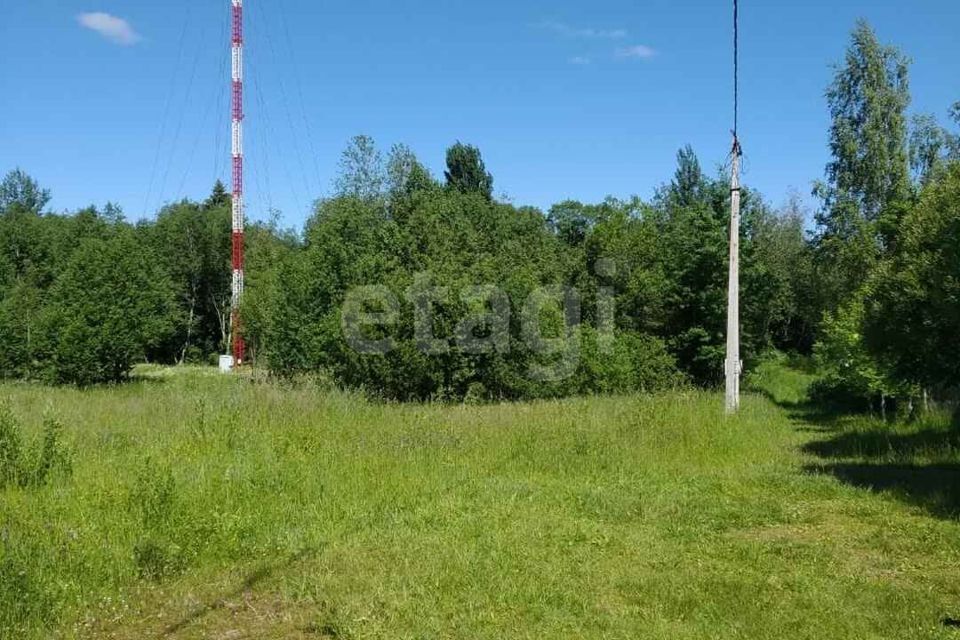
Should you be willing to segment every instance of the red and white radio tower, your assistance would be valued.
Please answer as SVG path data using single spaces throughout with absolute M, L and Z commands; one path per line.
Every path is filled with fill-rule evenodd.
M 240 318 L 240 303 L 244 287 L 244 214 L 243 191 L 243 138 L 242 134 L 243 110 L 243 0 L 232 0 L 232 36 L 231 40 L 232 54 L 232 284 L 231 317 L 232 353 L 235 366 L 242 364 L 245 356 L 245 346 Z

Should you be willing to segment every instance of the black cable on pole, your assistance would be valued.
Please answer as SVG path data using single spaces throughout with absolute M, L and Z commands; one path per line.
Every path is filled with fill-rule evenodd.
M 739 31 L 738 0 L 734 0 L 734 135 L 736 136 L 738 131 L 739 83 Z
M 739 4 L 738 0 L 733 0 L 734 18 L 734 101 L 734 117 L 733 130 L 734 144 L 733 153 L 742 155 L 742 151 L 740 147 L 738 135 L 739 105 Z

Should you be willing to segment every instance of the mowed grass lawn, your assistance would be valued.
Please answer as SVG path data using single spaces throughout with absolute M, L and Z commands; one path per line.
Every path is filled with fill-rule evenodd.
M 199 371 L 159 372 L 128 386 L 83 391 L 23 385 L 0 386 L 0 393 L 24 425 L 28 442 L 38 436 L 45 411 L 60 416 L 73 457 L 73 473 L 55 475 L 45 487 L 0 490 L 0 638 L 366 638 L 391 639 L 476 638 L 960 638 L 949 619 L 960 618 L 960 522 L 957 518 L 957 435 L 935 421 L 893 428 L 867 420 L 817 416 L 801 407 L 804 375 L 769 365 L 757 378 L 768 393 L 747 395 L 740 418 L 723 419 L 721 394 L 697 392 L 487 406 L 387 405 L 312 387 L 288 388 Z

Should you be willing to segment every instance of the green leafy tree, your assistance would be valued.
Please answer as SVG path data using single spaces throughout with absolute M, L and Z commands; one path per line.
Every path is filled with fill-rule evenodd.
M 694 152 L 688 147 L 678 153 L 674 180 L 658 193 L 654 218 L 658 240 L 658 251 L 662 272 L 666 278 L 666 284 L 661 294 L 664 301 L 663 335 L 683 370 L 700 384 L 714 384 L 721 379 L 725 339 L 726 296 L 729 204 L 726 198 L 730 187 L 723 184 L 723 179 L 711 180 L 704 176 Z M 748 218 L 751 205 L 749 192 L 744 190 L 744 219 Z
M 211 194 L 203 204 L 203 209 L 211 210 L 231 207 L 232 199 L 221 179 L 217 179 L 212 190 Z
M 911 211 L 904 220 L 897 251 L 873 276 L 865 307 L 865 330 L 868 347 L 884 362 L 889 363 L 899 378 L 919 383 L 930 389 L 950 389 L 960 385 L 960 297 L 960 163 L 954 163 L 937 178 L 928 183 L 918 206 Z
M 15 204 L 19 205 L 28 211 L 39 214 L 46 206 L 50 199 L 50 192 L 40 187 L 36 181 L 20 169 L 15 169 L 7 174 L 0 183 L 0 210 L 5 210 Z
M 386 164 L 387 190 L 392 200 L 408 196 L 419 191 L 427 190 L 436 186 L 436 182 L 409 147 L 404 144 L 397 144 L 391 148 Z
M 639 228 L 646 227 L 647 244 L 655 266 L 639 270 L 651 292 L 644 299 L 663 301 L 656 325 L 647 327 L 667 340 L 682 369 L 700 384 L 716 384 L 722 379 L 726 332 L 726 303 L 729 245 L 729 176 L 723 174 L 713 179 L 704 175 L 694 152 L 688 145 L 678 153 L 675 178 L 659 192 L 652 210 L 644 213 Z M 808 279 L 812 268 L 812 257 L 805 243 L 802 215 L 797 211 L 778 216 L 755 190 L 745 187 L 741 191 L 741 325 L 744 360 L 749 361 L 771 347 L 810 350 L 814 336 L 807 307 L 811 291 Z M 629 300 L 622 303 L 626 309 L 630 306 Z
M 756 352 L 768 347 L 809 353 L 812 348 L 820 318 L 817 312 L 817 292 L 813 252 L 806 236 L 806 214 L 798 196 L 794 194 L 783 209 L 778 212 L 762 209 L 751 226 L 750 253 L 744 272 L 744 288 L 750 297 L 743 303 L 745 322 L 761 340 L 754 348 Z
M 881 249 L 894 245 L 899 221 L 910 202 L 911 189 L 907 137 L 906 110 L 910 101 L 908 85 L 908 61 L 897 49 L 881 44 L 868 24 L 861 20 L 853 31 L 845 59 L 826 94 L 832 121 L 830 129 L 830 148 L 833 157 L 826 169 L 827 179 L 814 190 L 824 203 L 816 218 L 818 228 L 817 248 L 824 310 L 835 309 L 858 290 L 874 265 Z
M 120 228 L 108 239 L 89 238 L 83 241 L 67 263 L 51 289 L 44 319 L 45 337 L 42 359 L 45 376 L 49 381 L 85 385 L 106 382 L 119 382 L 127 378 L 135 362 L 142 358 L 148 348 L 161 342 L 173 328 L 174 304 L 171 284 L 153 255 L 147 252 L 129 228 Z
M 550 209 L 546 218 L 551 229 L 563 242 L 574 247 L 583 244 L 593 227 L 610 215 L 614 207 L 610 201 L 599 205 L 590 205 L 581 203 L 577 201 L 567 200 L 554 205 Z
M 873 293 L 872 275 L 898 248 L 902 220 L 913 204 L 906 112 L 910 99 L 908 87 L 908 60 L 895 48 L 881 44 L 870 27 L 862 21 L 855 27 L 846 56 L 826 94 L 832 119 L 830 145 L 833 158 L 827 167 L 827 181 L 815 190 L 824 203 L 817 217 L 815 248 L 820 304 L 824 319 L 816 351 L 820 365 L 827 373 L 820 387 L 821 395 L 847 396 L 852 399 L 880 399 L 881 403 L 889 396 L 911 392 L 895 379 L 886 363 L 876 358 L 865 342 L 863 325 L 868 307 L 865 299 Z M 936 140 L 926 122 L 914 136 L 912 153 L 915 167 L 922 174 L 932 169 L 942 141 Z
M 0 378 L 25 377 L 29 375 L 34 358 L 39 318 L 43 303 L 44 292 L 51 282 L 59 258 L 56 231 L 58 219 L 45 217 L 41 212 L 49 199 L 49 192 L 41 187 L 29 176 L 19 169 L 8 174 L 0 184 Z
M 477 147 L 457 142 L 447 150 L 445 176 L 448 188 L 464 193 L 476 193 L 482 195 L 488 200 L 492 200 L 493 184 L 493 176 L 487 171 L 480 151 Z
M 206 354 L 221 352 L 225 347 L 230 290 L 231 222 L 230 203 L 216 187 L 204 206 L 185 200 L 166 207 L 159 213 L 155 222 L 146 229 L 144 235 L 156 254 L 164 271 L 169 275 L 176 293 L 179 320 L 176 330 L 170 337 L 171 343 L 162 345 L 154 355 L 162 360 L 181 363 L 188 359 L 199 359 Z
M 921 187 L 926 185 L 950 160 L 960 160 L 960 137 L 952 133 L 940 125 L 933 115 L 926 114 L 914 116 L 912 122 L 910 140 L 910 154 L 911 166 L 916 184 Z
M 27 280 L 16 283 L 5 290 L 0 298 L 0 378 L 29 378 L 34 371 L 40 334 L 44 300 L 44 291 L 35 285 L 35 282 Z
M 666 323 L 669 310 L 668 293 L 671 284 L 660 243 L 661 239 L 658 212 L 652 207 L 637 200 L 623 202 L 608 199 L 604 204 L 591 207 L 592 213 L 587 215 L 597 221 L 588 230 L 584 244 L 583 264 L 573 266 L 577 284 L 584 290 L 585 314 L 589 319 L 603 288 L 608 288 L 615 297 L 616 328 L 626 331 L 658 334 L 667 338 Z
M 891 371 L 870 354 L 863 337 L 865 306 L 863 300 L 867 295 L 866 290 L 863 294 L 853 297 L 836 311 L 827 313 L 824 319 L 820 338 L 815 347 L 815 356 L 821 376 L 811 391 L 815 400 L 832 404 L 845 405 L 857 409 L 885 409 L 887 398 L 903 394 L 906 389 L 893 375 Z
M 265 339 L 270 320 L 269 305 L 279 291 L 296 285 L 278 266 L 290 263 L 302 248 L 300 236 L 292 229 L 282 229 L 279 224 L 279 213 L 274 211 L 266 222 L 255 222 L 246 226 L 246 277 L 242 308 L 243 328 L 250 359 L 259 361 L 266 348 Z
M 335 182 L 335 189 L 338 196 L 345 196 L 366 199 L 376 199 L 382 197 L 387 181 L 386 170 L 382 155 L 377 148 L 374 139 L 365 135 L 354 136 L 341 156 L 339 175 Z
M 698 159 L 694 150 L 689 144 L 677 152 L 677 168 L 672 182 L 667 192 L 670 207 L 692 207 L 702 203 L 706 195 L 707 184 Z
M 424 194 L 439 189 L 439 185 L 426 167 L 419 161 L 410 148 L 402 144 L 397 144 L 391 149 L 387 162 L 387 172 L 389 207 L 390 214 L 394 220 L 401 223 L 409 215 L 417 200 Z
M 827 166 L 828 187 L 824 193 L 828 212 L 822 223 L 829 224 L 829 204 L 850 200 L 854 202 L 860 214 L 868 221 L 878 223 L 880 232 L 888 240 L 892 239 L 903 204 L 910 200 L 906 110 L 910 102 L 908 79 L 908 59 L 894 47 L 882 45 L 869 25 L 861 20 L 853 31 L 851 44 L 847 51 L 844 65 L 838 68 L 836 77 L 827 94 L 831 117 L 830 144 L 833 159 Z

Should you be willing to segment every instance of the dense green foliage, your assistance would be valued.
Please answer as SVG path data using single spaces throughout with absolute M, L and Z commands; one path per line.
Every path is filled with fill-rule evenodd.
M 277 374 L 319 373 L 390 398 L 530 398 L 601 392 L 662 389 L 686 383 L 711 384 L 720 379 L 725 311 L 728 201 L 727 177 L 705 177 L 691 148 L 680 151 L 676 176 L 651 202 L 607 200 L 597 206 L 565 201 L 545 213 L 496 201 L 479 149 L 458 143 L 450 149 L 446 185 L 438 183 L 405 146 L 397 145 L 384 159 L 370 138 L 358 137 L 345 151 L 336 195 L 319 202 L 300 239 L 267 223 L 250 228 L 245 330 L 256 360 Z M 219 183 L 205 203 L 179 202 L 165 207 L 154 220 L 128 225 L 113 206 L 66 216 L 37 211 L 39 188 L 22 173 L 9 177 L 13 197 L 0 218 L 3 246 L 0 317 L 5 345 L 0 358 L 5 376 L 84 384 L 123 380 L 137 360 L 176 363 L 203 361 L 229 344 L 229 198 Z M 748 354 L 759 354 L 768 347 L 803 348 L 809 332 L 802 314 L 801 274 L 809 270 L 809 254 L 798 217 L 774 213 L 754 191 L 744 197 L 744 331 Z M 356 324 L 372 311 L 390 314 L 389 326 Z
M 500 201 L 493 196 L 493 178 L 478 148 L 458 142 L 448 149 L 442 183 L 402 144 L 383 154 L 371 138 L 359 135 L 345 150 L 332 196 L 319 200 L 301 234 L 278 229 L 274 221 L 249 228 L 244 328 L 255 362 L 280 376 L 315 374 L 389 398 L 520 399 L 720 383 L 724 356 L 729 206 L 728 175 L 706 176 L 690 146 L 679 151 L 674 177 L 648 201 L 608 199 L 600 203 L 560 202 L 545 212 Z M 821 202 L 812 235 L 806 230 L 803 206 L 796 197 L 777 212 L 754 189 L 743 190 L 741 329 L 748 363 L 772 348 L 816 354 L 824 375 L 816 393 L 866 408 L 930 393 L 943 397 L 958 385 L 954 342 L 959 304 L 956 289 L 957 172 L 960 138 L 928 115 L 916 115 L 910 127 L 907 59 L 860 22 L 826 95 L 831 122 L 826 179 L 814 189 Z M 230 197 L 218 182 L 207 201 L 170 203 L 152 220 L 130 225 L 113 205 L 66 215 L 45 212 L 50 195 L 19 169 L 0 183 L 0 376 L 86 384 L 123 380 L 138 360 L 165 363 L 206 362 L 230 344 L 229 301 Z
M 146 359 L 169 363 L 206 360 L 209 354 L 221 352 L 229 338 L 230 201 L 221 184 L 216 185 L 210 198 L 202 204 L 185 201 L 165 207 L 153 221 L 130 225 L 115 206 L 90 207 L 69 215 L 43 212 L 49 195 L 22 171 L 10 172 L 0 188 L 5 206 L 0 212 L 0 376 L 85 385 L 126 380 L 133 365 Z M 275 245 L 290 246 L 291 239 L 272 224 L 258 224 L 251 227 L 251 263 L 258 271 L 261 261 L 270 263 Z
M 931 180 L 922 194 L 919 204 L 910 211 L 902 224 L 900 241 L 891 258 L 879 267 L 866 290 L 866 342 L 897 377 L 944 390 L 960 382 L 960 164 L 954 164 Z
M 492 200 L 488 189 L 467 176 L 487 175 L 478 150 L 459 144 L 450 149 L 446 187 L 435 182 L 405 148 L 395 148 L 385 161 L 368 138 L 358 138 L 345 152 L 338 196 L 320 202 L 307 224 L 302 248 L 285 255 L 269 288 L 247 307 L 259 320 L 250 337 L 269 368 L 278 373 L 325 372 L 341 382 L 393 398 L 525 398 L 672 387 L 686 379 L 706 385 L 720 379 L 725 318 L 727 178 L 706 178 L 690 148 L 680 152 L 677 177 L 651 202 L 609 200 L 597 206 L 565 201 L 544 213 Z M 797 275 L 804 272 L 807 251 L 798 219 L 773 213 L 754 191 L 745 196 L 745 333 L 749 354 L 774 346 L 797 348 L 804 342 Z M 387 325 L 355 327 L 357 317 L 376 312 Z
M 174 316 L 171 289 L 167 276 L 129 230 L 120 227 L 109 238 L 85 238 L 67 261 L 48 293 L 48 302 L 41 322 L 42 344 L 37 353 L 44 377 L 52 381 L 89 384 L 101 381 L 120 381 L 125 379 L 144 349 L 155 346 L 169 333 Z
M 814 395 L 853 405 L 885 408 L 890 397 L 910 407 L 921 394 L 949 395 L 960 383 L 954 347 L 960 302 L 956 288 L 958 215 L 958 137 L 939 125 L 933 116 L 916 116 L 912 132 L 907 131 L 908 61 L 896 48 L 881 45 L 870 28 L 863 21 L 856 26 L 845 60 L 827 94 L 833 123 L 831 129 L 832 160 L 827 168 L 827 181 L 815 190 L 824 199 L 813 244 L 822 318 L 816 352 L 824 376 Z
M 231 240 L 230 200 L 222 185 L 218 181 L 210 198 L 202 205 L 186 201 L 163 208 L 153 224 L 142 226 L 147 245 L 152 247 L 162 269 L 169 277 L 180 317 L 173 333 L 167 336 L 167 341 L 154 351 L 161 357 L 169 358 L 169 353 L 177 353 L 176 362 L 200 361 L 205 353 L 226 352 L 229 328 L 229 291 L 231 278 L 230 271 L 223 266 L 230 262 Z

